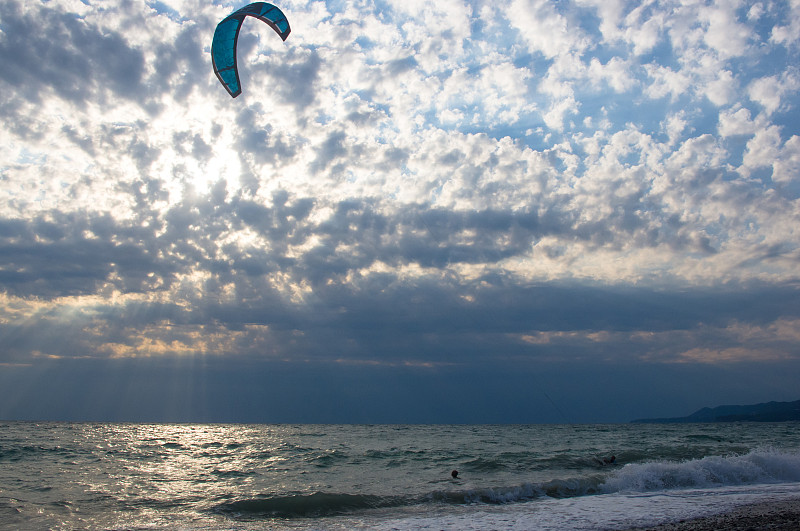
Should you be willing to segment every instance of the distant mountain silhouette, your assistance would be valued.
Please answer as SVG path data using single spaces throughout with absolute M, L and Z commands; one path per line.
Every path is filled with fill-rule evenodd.
M 800 400 L 792 402 L 771 402 L 752 405 L 728 405 L 711 408 L 705 407 L 685 417 L 640 419 L 631 421 L 635 423 L 699 423 L 722 422 L 769 422 L 800 421 Z

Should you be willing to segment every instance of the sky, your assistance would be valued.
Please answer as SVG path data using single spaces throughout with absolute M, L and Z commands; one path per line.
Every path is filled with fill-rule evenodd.
M 800 399 L 800 1 L 448 0 L 279 0 L 293 30 L 285 42 L 260 20 L 247 19 L 237 42 L 242 95 L 231 99 L 212 71 L 210 48 L 216 23 L 247 2 L 184 0 L 3 0 L 0 8 L 0 419 L 189 422 L 388 422 L 395 423 L 626 422 L 635 418 L 685 415 L 705 406 Z

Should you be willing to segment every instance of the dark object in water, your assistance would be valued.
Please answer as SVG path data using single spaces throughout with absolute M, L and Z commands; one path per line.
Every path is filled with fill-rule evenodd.
M 452 478 L 457 479 L 458 477 L 458 472 L 457 470 L 453 470 L 451 473 Z
M 596 458 L 593 459 L 601 466 L 604 466 L 613 464 L 616 462 L 616 458 L 613 454 L 612 456 L 605 458 L 600 459 Z

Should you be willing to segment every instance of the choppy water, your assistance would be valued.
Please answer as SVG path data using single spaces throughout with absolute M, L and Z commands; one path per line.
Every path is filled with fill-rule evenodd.
M 287 528 L 337 529 L 364 528 L 387 529 L 618 529 L 718 511 L 732 505 L 763 499 L 800 496 L 800 423 L 759 424 L 607 425 L 444 426 L 358 425 L 173 425 L 0 422 L 0 529 L 254 529 Z M 600 460 L 615 454 L 615 465 L 602 465 Z M 460 471 L 458 480 L 449 476 L 452 469 Z

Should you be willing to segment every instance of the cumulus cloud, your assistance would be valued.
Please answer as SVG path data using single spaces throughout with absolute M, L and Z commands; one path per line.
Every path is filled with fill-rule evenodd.
M 749 41 L 752 37 L 752 31 L 750 27 L 738 21 L 737 10 L 737 2 L 722 2 L 700 9 L 701 16 L 707 24 L 703 38 L 706 44 L 715 51 L 723 58 L 727 58 L 744 54 L 747 50 Z
M 115 32 L 106 32 L 95 25 L 62 11 L 39 5 L 24 9 L 16 2 L 8 2 L 1 8 L 0 15 L 4 21 L 3 36 L 0 51 L 5 58 L 1 75 L 4 82 L 16 91 L 24 91 L 27 98 L 37 102 L 51 93 L 69 102 L 83 102 L 100 97 L 108 90 L 121 97 L 133 98 L 141 95 L 145 65 L 142 51 L 130 45 L 123 36 Z
M 583 34 L 578 23 L 568 14 L 559 11 L 557 5 L 541 0 L 513 0 L 508 9 L 508 17 L 511 24 L 517 29 L 533 51 L 539 52 L 550 59 L 564 54 L 579 53 L 589 44 Z
M 758 128 L 757 124 L 751 119 L 751 113 L 747 108 L 735 107 L 726 110 L 720 113 L 718 131 L 722 137 L 726 137 L 738 135 L 751 135 L 755 133 Z
M 781 22 L 785 22 L 785 24 L 779 23 L 772 27 L 770 39 L 774 41 L 789 46 L 794 46 L 800 38 L 800 25 L 797 24 L 800 22 L 800 5 L 796 2 L 792 1 L 787 4 L 788 14 Z
M 748 89 L 748 96 L 754 101 L 762 105 L 767 114 L 772 114 L 780 108 L 785 97 L 795 95 L 800 87 L 800 78 L 792 69 L 779 75 L 763 77 L 752 81 Z

